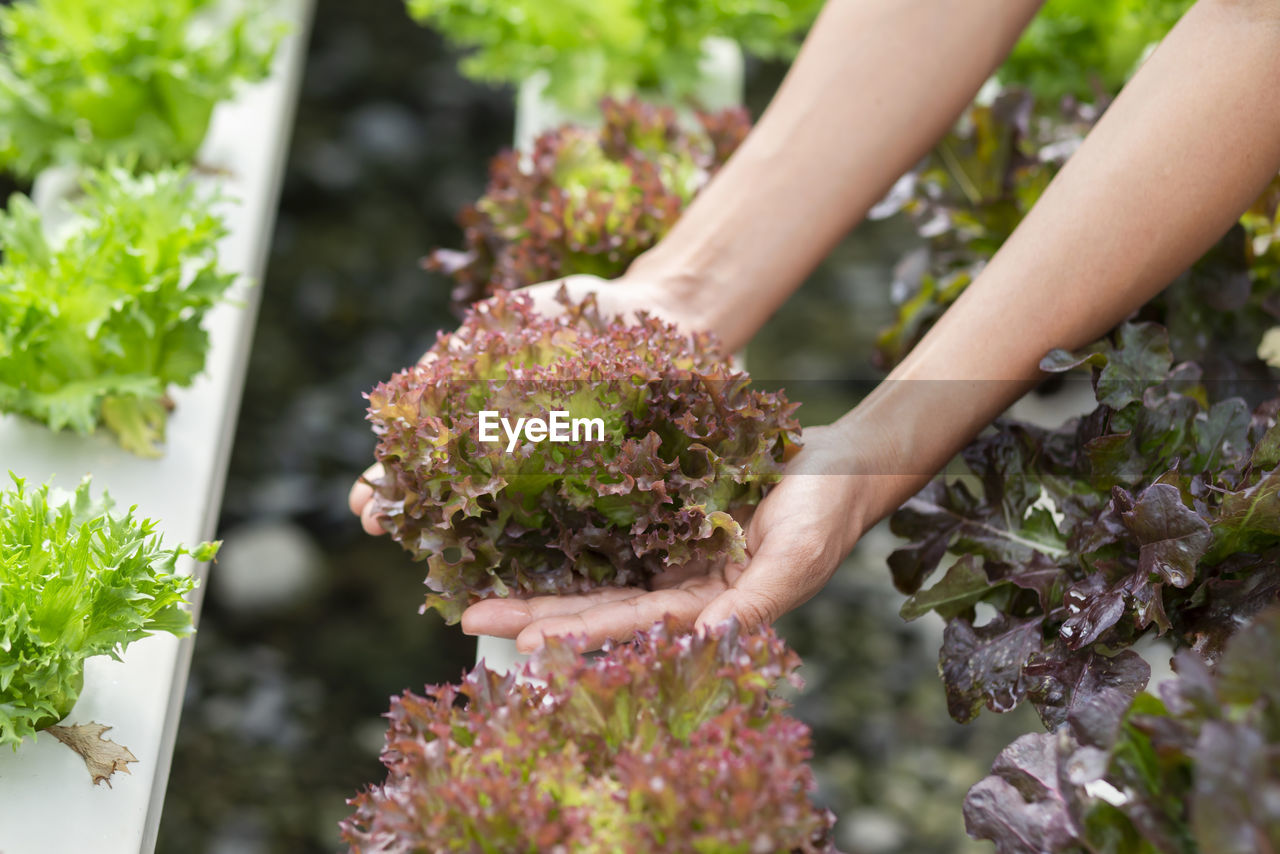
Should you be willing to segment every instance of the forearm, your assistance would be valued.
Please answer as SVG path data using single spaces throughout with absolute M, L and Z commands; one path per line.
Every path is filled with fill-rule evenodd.
M 1038 361 L 1053 347 L 1076 348 L 1094 340 L 1157 293 L 1217 241 L 1280 169 L 1280 100 L 1269 82 L 1280 79 L 1280 0 L 1261 2 L 1200 0 L 1142 68 L 983 273 L 878 390 L 840 423 L 850 436 L 868 436 L 880 445 L 864 457 L 883 461 L 861 469 L 889 479 L 867 511 L 868 523 L 894 510 L 980 430 L 1039 379 Z
M 976 4 L 971 0 L 829 0 L 775 99 L 740 149 L 659 246 L 636 262 L 629 274 L 666 281 L 704 325 L 716 331 L 732 349 L 744 344 L 837 242 L 883 196 L 895 179 L 916 163 L 946 131 L 1008 51 L 1041 0 L 1011 0 Z

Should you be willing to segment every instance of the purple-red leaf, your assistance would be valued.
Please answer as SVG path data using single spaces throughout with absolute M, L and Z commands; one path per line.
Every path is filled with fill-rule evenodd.
M 960 616 L 947 623 L 940 655 L 940 667 L 946 688 L 949 711 L 954 719 L 963 723 L 974 719 L 984 704 L 995 712 L 1009 711 L 1018 705 L 1025 695 L 1021 677 L 1023 666 L 1042 645 L 1041 618 L 1016 619 L 1000 614 L 989 623 L 975 628 L 969 619 Z
M 1137 500 L 1121 511 L 1121 517 L 1140 545 L 1138 571 L 1148 575 L 1156 575 L 1175 587 L 1187 587 L 1196 576 L 1198 563 L 1208 550 L 1212 537 L 1208 523 L 1183 503 L 1180 492 L 1175 486 L 1157 482 L 1139 494 Z
M 807 763 L 810 753 L 808 728 L 785 714 L 786 703 L 773 692 L 780 682 L 793 679 L 798 660 L 770 630 L 742 635 L 732 626 L 708 634 L 682 635 L 662 624 L 630 643 L 608 649 L 600 656 L 582 656 L 575 642 L 551 639 L 520 676 L 497 676 L 480 667 L 458 685 L 430 688 L 424 697 L 409 692 L 393 699 L 383 761 L 388 770 L 386 781 L 353 798 L 354 814 L 342 823 L 342 835 L 353 851 L 527 851 L 588 850 L 644 854 L 692 851 L 832 852 L 832 815 L 809 801 L 815 784 Z
M 1075 655 L 1062 645 L 1057 645 L 1032 658 L 1024 669 L 1028 697 L 1035 706 L 1046 728 L 1052 730 L 1068 722 L 1079 743 L 1097 746 L 1110 746 L 1132 700 L 1146 685 L 1150 677 L 1150 666 L 1136 653 L 1128 649 L 1110 658 L 1093 652 L 1087 656 Z
M 1028 734 L 1019 738 L 997 757 L 990 776 L 973 786 L 966 797 L 963 809 L 967 833 L 975 838 L 993 841 L 998 854 L 1023 854 L 1066 851 L 1078 842 L 1078 836 L 1059 785 L 1058 738 L 1051 734 Z

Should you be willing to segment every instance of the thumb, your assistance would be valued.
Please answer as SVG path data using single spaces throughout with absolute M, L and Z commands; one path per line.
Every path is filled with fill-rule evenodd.
M 788 538 L 766 536 L 759 549 L 730 588 L 721 593 L 704 608 L 697 620 L 697 628 L 702 631 L 735 617 L 744 630 L 750 631 L 776 620 L 785 612 L 807 600 L 825 581 L 829 574 L 823 567 L 825 550 L 812 547 L 808 541 L 792 541 Z
M 697 619 L 696 629 L 700 633 L 735 619 L 744 631 L 753 631 L 758 627 L 772 622 L 782 612 L 769 599 L 737 588 L 730 588 L 720 594 L 706 606 Z

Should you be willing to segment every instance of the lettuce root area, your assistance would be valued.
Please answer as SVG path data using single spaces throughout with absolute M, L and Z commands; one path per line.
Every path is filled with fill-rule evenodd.
M 794 681 L 799 659 L 770 631 L 742 636 L 732 625 L 709 634 L 679 635 L 661 624 L 634 642 L 593 658 L 582 656 L 571 642 L 552 638 L 529 664 L 524 678 L 498 675 L 480 666 L 456 686 L 435 687 L 422 697 L 409 692 L 392 700 L 384 758 L 388 779 L 352 800 L 357 812 L 343 823 L 343 835 L 353 852 L 395 851 L 598 852 L 610 854 L 678 852 L 831 852 L 832 815 L 809 802 L 812 780 L 808 727 L 785 714 L 786 704 L 773 690 L 783 680 Z
M 551 318 L 537 314 L 527 296 L 502 294 L 472 310 L 456 333 L 441 336 L 425 361 L 398 374 L 367 395 L 382 474 L 372 479 L 376 516 L 393 537 L 428 567 L 426 604 L 454 623 L 468 603 L 487 597 L 582 592 L 599 585 L 642 585 L 671 565 L 744 556 L 744 534 L 731 512 L 757 503 L 798 447 L 798 424 L 783 394 L 754 390 L 707 334 L 686 335 L 656 318 L 643 316 L 633 325 L 603 318 L 592 300 L 574 306 L 562 295 L 563 313 Z M 601 419 L 604 442 L 481 442 L 480 412 L 495 412 L 512 423 L 561 410 L 576 419 Z

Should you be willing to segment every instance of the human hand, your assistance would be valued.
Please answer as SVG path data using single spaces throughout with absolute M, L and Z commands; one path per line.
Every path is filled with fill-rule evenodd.
M 711 626 L 735 616 L 747 629 L 770 622 L 807 600 L 823 586 L 862 533 L 862 504 L 850 466 L 850 439 L 839 425 L 806 429 L 803 449 L 788 465 L 782 479 L 756 509 L 747 526 L 747 562 L 677 567 L 654 577 L 651 591 L 632 587 L 603 588 L 587 594 L 539 596 L 528 599 L 488 599 L 475 603 L 462 614 L 463 632 L 514 638 L 521 653 L 539 648 L 546 636 L 583 635 L 593 647 L 608 639 L 623 640 L 669 615 L 683 628 Z

